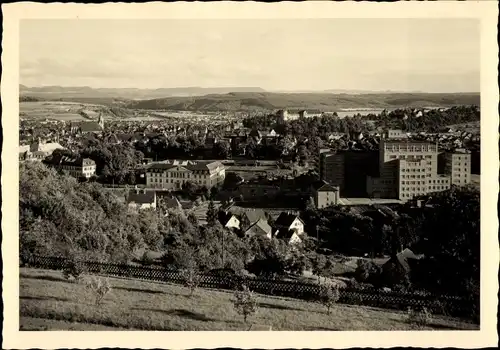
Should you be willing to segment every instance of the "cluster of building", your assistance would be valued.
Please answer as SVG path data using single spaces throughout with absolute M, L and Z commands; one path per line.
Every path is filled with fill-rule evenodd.
M 458 149 L 440 152 L 437 142 L 433 142 L 411 139 L 399 130 L 391 130 L 381 138 L 378 151 L 335 151 L 328 149 L 320 149 L 319 172 L 321 179 L 333 186 L 338 186 L 341 196 L 349 196 L 358 189 L 358 195 L 373 198 L 394 198 L 403 201 L 408 201 L 418 196 L 449 189 L 452 185 L 465 186 L 471 182 L 471 153 L 464 149 Z M 356 172 L 358 176 L 348 173 Z
M 185 183 L 190 182 L 194 184 L 208 188 L 221 185 L 224 181 L 225 177 L 225 167 L 220 161 L 201 161 L 179 160 L 166 160 L 168 161 L 156 162 L 148 164 L 145 171 L 146 175 L 146 187 L 165 190 L 180 190 Z

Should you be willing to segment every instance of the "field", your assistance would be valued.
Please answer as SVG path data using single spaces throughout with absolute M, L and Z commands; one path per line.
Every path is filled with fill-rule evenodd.
M 233 297 L 231 293 L 198 289 L 191 298 L 188 289 L 180 286 L 114 278 L 109 279 L 113 289 L 104 299 L 101 305 L 97 306 L 93 303 L 92 296 L 82 285 L 64 280 L 60 272 L 22 268 L 20 278 L 20 326 L 21 330 L 164 330 L 186 331 L 193 330 L 219 331 L 226 330 L 248 330 L 251 325 L 274 330 L 319 330 L 332 331 L 365 330 L 410 330 L 414 328 L 407 320 L 406 313 L 367 307 L 340 305 L 334 305 L 329 315 L 326 308 L 316 303 L 257 295 L 257 313 L 249 318 L 249 323 L 245 324 L 242 317 L 235 312 L 231 301 Z M 431 318 L 425 329 L 476 329 L 475 326 L 458 320 L 436 316 Z
M 96 105 L 71 102 L 20 102 L 19 107 L 20 117 L 27 119 L 45 119 L 45 118 L 69 121 L 89 120 L 78 113 L 82 110 L 92 118 L 93 117 L 97 118 L 98 113 L 94 112 L 102 107 Z

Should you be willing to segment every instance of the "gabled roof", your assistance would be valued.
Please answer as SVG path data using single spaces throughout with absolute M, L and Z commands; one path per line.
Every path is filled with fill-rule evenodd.
M 260 219 L 266 220 L 266 216 L 264 211 L 261 209 L 253 209 L 255 210 L 251 210 L 245 211 L 243 215 L 246 216 L 250 224 L 251 225 L 255 223 Z
M 334 192 L 339 191 L 339 188 L 331 185 L 324 181 L 318 181 L 313 184 L 313 188 L 318 192 Z
M 279 227 L 290 227 L 295 220 L 298 219 L 301 221 L 302 221 L 298 216 L 290 213 L 284 212 L 282 212 L 279 216 L 275 223 L 276 226 Z
M 95 165 L 95 162 L 92 160 L 87 158 L 77 157 L 73 157 L 65 155 L 59 155 L 55 157 L 54 156 L 47 160 L 46 159 L 46 163 L 53 165 L 58 165 L 79 166 L 88 165 L 92 164 Z
M 80 128 L 82 132 L 100 132 L 103 130 L 100 124 L 98 123 L 93 121 L 89 121 L 87 122 L 83 122 L 80 124 Z
M 279 239 L 281 239 L 290 240 L 293 236 L 295 233 L 295 231 L 286 229 L 284 228 L 279 228 L 275 233 L 275 237 Z
M 417 255 L 413 253 L 410 249 L 406 248 L 388 261 L 386 264 L 392 263 L 397 261 L 401 267 L 402 266 L 405 270 L 406 271 L 410 271 L 412 262 L 424 258 L 424 254 Z
M 254 232 L 256 236 L 257 235 L 267 236 L 271 234 L 272 234 L 272 229 L 270 225 L 265 220 L 261 219 L 259 219 L 259 220 L 249 227 L 245 233 L 246 234 L 249 232 Z
M 164 202 L 167 208 L 172 209 L 178 209 L 182 207 L 182 206 L 178 199 L 174 196 L 167 196 L 163 198 L 163 202 Z
M 151 204 L 155 202 L 156 195 L 154 191 L 132 190 L 131 190 L 128 195 L 127 199 L 127 203 L 147 204 Z
M 219 221 L 224 227 L 229 221 L 230 220 L 235 216 L 229 212 L 219 211 L 218 216 Z

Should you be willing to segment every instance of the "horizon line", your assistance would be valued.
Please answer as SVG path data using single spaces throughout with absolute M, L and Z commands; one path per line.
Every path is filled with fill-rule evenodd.
M 261 89 L 263 93 L 325 93 L 334 94 L 336 90 L 341 91 L 345 91 L 345 93 L 353 92 L 357 92 L 366 94 L 371 93 L 403 93 L 436 94 L 480 94 L 480 91 L 445 91 L 435 92 L 416 90 L 393 90 L 389 89 L 379 90 L 361 89 L 363 88 L 351 89 L 334 88 L 320 89 L 299 89 L 295 90 L 279 89 L 268 89 L 258 86 L 186 86 L 164 87 L 104 87 L 94 87 L 87 85 L 76 85 L 72 86 L 66 85 L 54 85 L 56 84 L 29 86 L 25 84 L 19 83 L 19 86 L 23 86 L 27 88 L 47 88 L 51 87 L 70 88 L 88 88 L 97 90 L 100 89 L 133 90 L 131 89 L 140 90 L 150 90 L 173 89 L 229 89 L 233 88 L 240 89 L 244 88 L 251 89 Z

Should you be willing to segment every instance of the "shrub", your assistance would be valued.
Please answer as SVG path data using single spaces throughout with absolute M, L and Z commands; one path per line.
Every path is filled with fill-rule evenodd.
M 73 279 L 76 283 L 77 282 L 82 278 L 82 276 L 86 271 L 84 264 L 80 261 L 78 259 L 72 258 L 63 270 L 63 274 L 64 278 L 69 280 Z
M 201 276 L 200 276 L 198 268 L 195 266 L 191 266 L 187 268 L 182 270 L 181 269 L 181 274 L 184 281 L 184 285 L 190 290 L 190 294 L 189 297 L 192 297 L 193 294 L 196 289 L 201 281 Z
M 105 279 L 93 276 L 87 280 L 86 283 L 86 288 L 91 291 L 94 297 L 95 303 L 96 305 L 100 305 L 102 301 L 106 294 L 107 294 L 111 291 L 111 287 L 109 283 L 108 279 Z
M 420 309 L 413 309 L 410 307 L 408 307 L 407 316 L 407 322 L 417 329 L 422 329 L 430 323 L 432 316 L 431 312 L 426 308 L 424 307 Z
M 340 299 L 340 294 L 339 289 L 337 286 L 327 285 L 320 285 L 319 288 L 320 288 L 318 297 L 318 301 L 327 308 L 327 313 L 330 314 L 330 310 L 333 305 Z
M 241 291 L 236 291 L 234 295 L 236 297 L 233 301 L 234 306 L 238 314 L 244 316 L 244 322 L 246 323 L 248 317 L 256 312 L 257 308 L 257 304 L 252 292 L 248 288 L 245 284 L 243 286 Z

